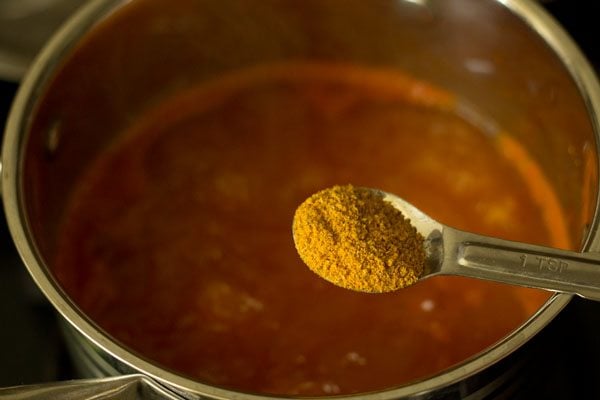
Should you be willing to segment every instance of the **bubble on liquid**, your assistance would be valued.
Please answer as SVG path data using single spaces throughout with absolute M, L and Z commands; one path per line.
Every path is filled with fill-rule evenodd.
M 425 299 L 427 300 L 422 301 L 420 306 L 423 311 L 430 312 L 435 308 L 435 303 L 434 301 L 430 299 Z

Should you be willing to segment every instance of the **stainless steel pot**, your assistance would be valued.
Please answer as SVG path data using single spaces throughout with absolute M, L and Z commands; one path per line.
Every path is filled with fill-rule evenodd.
M 4 204 L 11 233 L 22 257 L 36 283 L 67 322 L 67 338 L 82 369 L 100 375 L 136 373 L 116 382 L 149 382 L 157 397 L 262 399 L 262 396 L 236 392 L 194 381 L 164 369 L 121 345 L 89 320 L 66 295 L 54 279 L 47 264 L 55 250 L 54 235 L 68 193 L 79 172 L 129 121 L 151 104 L 184 86 L 200 83 L 228 70 L 284 59 L 333 60 L 397 68 L 459 94 L 523 143 L 542 167 L 556 189 L 567 216 L 570 233 L 581 251 L 600 251 L 600 234 L 598 230 L 598 146 L 600 131 L 600 87 L 589 64 L 562 29 L 535 3 L 517 0 L 321 0 L 248 2 L 243 0 L 135 0 L 95 0 L 83 7 L 46 46 L 22 83 L 8 121 L 2 155 L 2 184 Z M 555 317 L 571 298 L 555 294 L 532 318 L 495 345 L 459 365 L 430 378 L 401 387 L 362 396 L 366 399 L 485 397 L 511 386 L 521 358 L 518 350 Z

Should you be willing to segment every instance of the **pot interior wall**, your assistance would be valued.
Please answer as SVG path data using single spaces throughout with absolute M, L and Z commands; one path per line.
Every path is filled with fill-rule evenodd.
M 540 164 L 555 187 L 566 214 L 574 248 L 579 248 L 593 216 L 597 185 L 596 144 L 590 118 L 577 86 L 558 57 L 524 22 L 496 1 L 455 0 L 405 1 L 377 0 L 306 0 L 299 2 L 276 0 L 249 2 L 242 0 L 135 0 L 123 5 L 85 36 L 50 76 L 35 107 L 24 147 L 23 198 L 36 244 L 46 260 L 53 259 L 56 232 L 69 192 L 84 167 L 141 113 L 182 88 L 199 84 L 227 71 L 265 63 L 293 60 L 318 60 L 395 68 L 454 92 L 523 143 Z

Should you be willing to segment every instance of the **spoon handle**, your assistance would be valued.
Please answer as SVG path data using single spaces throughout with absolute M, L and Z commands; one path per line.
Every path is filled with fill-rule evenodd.
M 443 234 L 443 245 L 444 251 L 439 273 L 444 274 L 459 275 L 548 290 L 578 295 L 585 298 L 600 301 L 600 253 L 581 253 L 498 239 L 469 233 L 446 227 Z

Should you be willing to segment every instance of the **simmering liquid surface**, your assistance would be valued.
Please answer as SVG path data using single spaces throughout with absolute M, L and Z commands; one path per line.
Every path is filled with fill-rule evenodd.
M 396 293 L 373 295 L 340 289 L 314 275 L 299 259 L 292 240 L 291 225 L 295 208 L 312 193 L 332 185 L 348 183 L 390 191 L 408 200 L 439 221 L 461 229 L 513 240 L 564 247 L 569 246 L 555 197 L 526 153 L 509 137 L 496 132 L 485 132 L 459 116 L 457 102 L 451 95 L 394 72 L 339 65 L 298 65 L 262 67 L 235 73 L 181 93 L 141 116 L 119 141 L 95 160 L 72 194 L 61 231 L 60 246 L 54 268 L 58 279 L 81 308 L 107 332 L 139 353 L 171 369 L 204 382 L 247 391 L 280 394 L 325 395 L 379 390 L 435 374 L 487 348 L 524 322 L 549 296 L 543 292 L 460 278 L 433 278 Z

